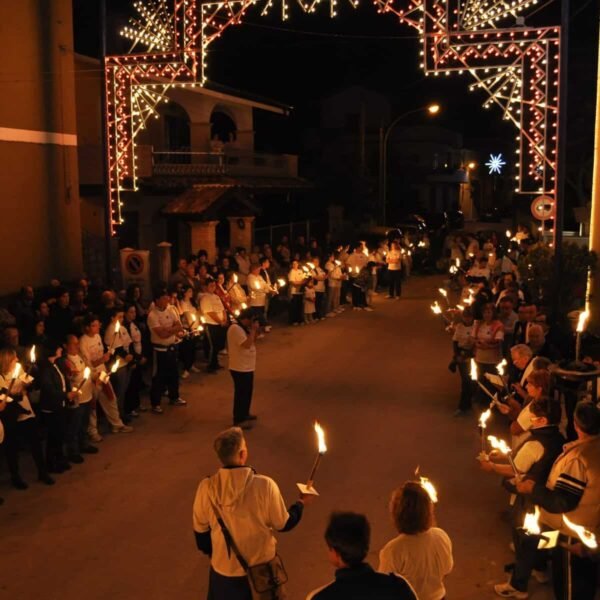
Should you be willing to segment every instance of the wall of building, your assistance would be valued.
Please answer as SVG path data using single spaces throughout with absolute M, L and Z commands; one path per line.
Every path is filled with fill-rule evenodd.
M 0 294 L 13 292 L 25 283 L 42 285 L 55 276 L 67 281 L 76 277 L 82 272 L 82 252 L 77 161 L 71 0 L 23 0 L 18 3 L 0 2 L 0 21 L 3 25 L 0 40 L 0 54 L 4 66 L 3 92 L 0 96 L 0 187 L 3 199 L 3 217 L 0 221 L 0 237 L 5 247 L 13 250 L 3 262 L 0 284 Z

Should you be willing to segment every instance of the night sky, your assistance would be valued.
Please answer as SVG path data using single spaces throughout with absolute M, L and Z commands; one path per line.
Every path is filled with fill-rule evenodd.
M 338 18 L 329 19 L 329 4 L 324 4 L 311 16 L 303 13 L 299 6 L 290 1 L 289 19 L 282 23 L 278 1 L 274 0 L 271 17 L 260 17 L 261 4 L 247 13 L 246 21 L 240 26 L 229 28 L 222 37 L 211 45 L 208 76 L 211 81 L 292 105 L 296 109 L 279 132 L 280 151 L 296 151 L 302 129 L 318 126 L 318 104 L 322 97 L 350 85 L 360 85 L 389 95 L 394 115 L 436 99 L 445 109 L 437 122 L 464 134 L 467 147 L 470 139 L 484 135 L 489 138 L 511 139 L 515 131 L 501 119 L 500 111 L 481 109 L 484 94 L 468 93 L 469 76 L 425 77 L 419 69 L 419 41 L 415 30 L 399 23 L 394 15 L 378 15 L 371 2 L 365 2 L 356 10 L 343 0 L 338 1 Z M 570 59 L 569 111 L 570 143 L 590 146 L 594 114 L 597 35 L 599 0 L 572 0 Z M 97 0 L 74 0 L 75 43 L 76 51 L 93 56 L 98 56 Z M 116 34 L 132 13 L 132 0 L 106 0 L 108 17 L 107 38 L 109 53 L 124 52 L 129 44 Z M 553 0 L 528 11 L 527 25 L 551 25 L 559 23 L 559 1 Z

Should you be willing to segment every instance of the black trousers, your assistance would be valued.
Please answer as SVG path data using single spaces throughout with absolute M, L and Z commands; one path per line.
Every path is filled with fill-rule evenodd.
M 19 478 L 19 448 L 23 441 L 29 448 L 37 469 L 39 477 L 47 474 L 46 464 L 45 464 L 40 436 L 37 422 L 35 418 L 31 418 L 23 421 L 5 424 L 5 437 L 3 445 L 10 474 L 12 478 Z
M 289 320 L 290 324 L 298 323 L 302 323 L 304 321 L 303 314 L 303 294 L 292 294 L 291 296 L 289 308 Z
M 401 269 L 395 270 L 388 270 L 389 294 L 392 297 L 401 296 L 401 279 L 402 273 Z
M 249 582 L 247 576 L 233 577 L 228 577 L 221 575 L 214 571 L 211 566 L 209 573 L 209 583 L 207 600 L 252 600 L 252 594 Z
M 244 372 L 230 370 L 234 385 L 233 420 L 234 424 L 244 421 L 250 413 L 250 407 L 252 399 L 253 389 L 254 371 Z
M 185 371 L 189 371 L 194 363 L 196 350 L 196 337 L 189 337 L 183 339 L 180 343 L 178 349 L 179 358 Z
M 364 291 L 359 287 L 353 283 L 352 288 L 352 301 L 353 307 L 362 307 L 366 306 L 366 299 Z
M 581 558 L 568 552 L 565 548 L 557 547 L 552 552 L 552 568 L 554 592 L 556 600 L 567 600 L 567 560 L 570 560 L 571 574 L 571 586 L 572 592 L 570 597 L 574 600 L 593 600 L 596 596 L 596 592 L 598 580 L 598 566 L 597 562 L 589 558 Z M 567 542 L 567 537 L 562 535 L 558 537 L 560 541 Z M 573 544 L 575 540 L 571 538 L 569 543 Z
M 480 383 L 493 394 L 497 391 L 491 383 L 485 376 L 486 373 L 496 373 L 496 365 L 492 364 L 477 362 L 477 365 Z M 477 384 L 477 388 L 473 387 L 474 391 L 474 400 L 479 404 L 484 406 L 488 405 L 491 399 Z
M 150 397 L 152 407 L 160 406 L 162 393 L 167 388 L 170 401 L 175 401 L 179 396 L 178 354 L 176 347 L 172 347 L 164 351 L 155 350 L 154 355 L 153 376 L 151 386 Z
M 206 333 L 209 345 L 208 368 L 210 370 L 215 370 L 219 367 L 218 356 L 219 352 L 225 348 L 226 341 L 227 327 L 219 325 L 207 324 L 206 327 Z
M 266 310 L 266 306 L 252 306 L 251 309 L 253 316 L 257 318 L 259 323 L 261 327 L 265 327 L 267 325 Z
M 42 412 L 42 418 L 47 431 L 46 444 L 46 463 L 51 468 L 65 462 L 64 447 L 66 432 L 66 409 L 62 409 L 54 412 Z
M 125 415 L 130 414 L 132 410 L 137 410 L 140 406 L 140 396 L 143 379 L 143 367 L 139 364 L 134 368 L 132 369 L 128 387 L 125 394 Z
M 470 360 L 466 358 L 463 360 L 457 361 L 457 366 L 461 380 L 461 393 L 459 405 L 459 410 L 467 410 L 471 408 L 474 391 L 474 383 L 470 376 Z
M 315 318 L 321 319 L 325 317 L 326 307 L 325 292 L 315 292 L 315 310 L 316 308 Z

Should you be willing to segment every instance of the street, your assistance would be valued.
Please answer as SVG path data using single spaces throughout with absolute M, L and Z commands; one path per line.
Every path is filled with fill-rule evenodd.
M 279 323 L 259 346 L 253 411 L 260 417 L 257 426 L 247 436 L 252 466 L 277 480 L 288 505 L 297 493 L 295 483 L 306 479 L 315 456 L 314 419 L 318 419 L 326 431 L 329 452 L 324 456 L 315 484 L 321 496 L 307 510 L 297 530 L 279 535 L 279 549 L 289 574 L 290 600 L 301 600 L 312 589 L 332 579 L 333 568 L 328 564 L 322 531 L 332 509 L 346 509 L 366 513 L 372 524 L 370 563 L 377 567 L 379 550 L 395 533 L 386 507 L 392 489 L 413 475 L 416 467 L 438 487 L 437 523 L 449 533 L 454 545 L 455 570 L 447 580 L 448 599 L 475 600 L 495 597 L 491 584 L 504 580 L 503 565 L 512 560 L 509 525 L 499 517 L 509 500 L 497 477 L 479 471 L 475 458 L 480 448 L 475 417 L 453 419 L 459 388 L 458 376 L 447 371 L 451 345 L 440 321 L 428 310 L 442 279 L 437 277 L 411 278 L 399 303 L 376 297 L 374 313 L 348 311 L 334 319 L 297 329 Z M 36 482 L 29 456 L 23 456 L 24 476 L 31 488 L 24 492 L 10 489 L 6 469 L 2 467 L 0 495 L 6 499 L 0 511 L 2 557 L 0 561 L 0 597 L 24 600 L 177 599 L 203 599 L 206 595 L 208 559 L 196 550 L 191 523 L 192 503 L 198 481 L 218 468 L 211 441 L 216 433 L 230 425 L 232 386 L 227 370 L 215 376 L 196 374 L 182 384 L 182 395 L 190 403 L 184 408 L 166 407 L 164 416 L 143 413 L 132 434 L 106 435 L 99 452 L 57 479 L 57 484 L 49 489 Z M 530 591 L 536 600 L 550 599 L 550 587 L 531 582 Z

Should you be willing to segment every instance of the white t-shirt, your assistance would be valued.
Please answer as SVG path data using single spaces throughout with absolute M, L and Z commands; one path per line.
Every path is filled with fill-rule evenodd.
M 469 350 L 473 348 L 474 341 L 472 336 L 474 327 L 474 323 L 468 326 L 461 322 L 456 325 L 452 340 L 453 342 L 457 342 L 460 349 L 465 349 Z
M 241 554 L 251 566 L 267 562 L 276 555 L 276 542 L 273 532 L 284 528 L 289 516 L 286 506 L 277 485 L 271 478 L 253 473 L 249 466 L 229 469 L 222 468 L 214 475 L 201 481 L 196 494 L 193 507 L 193 530 L 199 533 L 211 532 L 212 549 L 211 566 L 218 573 L 227 577 L 244 576 L 245 573 L 234 554 L 228 550 L 220 527 L 210 500 L 216 505 Z
M 234 371 L 245 372 L 250 372 L 255 370 L 256 364 L 256 346 L 253 345 L 249 348 L 245 348 L 241 345 L 248 339 L 248 335 L 244 329 L 238 324 L 234 323 L 229 328 L 227 332 L 227 341 L 229 360 L 229 369 Z
M 379 572 L 386 573 L 395 573 L 407 579 L 414 589 L 419 600 L 440 600 L 445 597 L 444 577 L 450 573 L 453 567 L 452 544 L 448 535 L 440 528 L 432 527 L 428 531 L 413 535 L 401 534 L 389 542 L 380 552 Z
M 270 289 L 269 285 L 267 283 L 261 276 L 250 273 L 247 277 L 247 285 L 249 292 L 250 302 L 250 306 L 263 307 L 266 305 L 266 296 Z
M 525 441 L 518 449 L 513 459 L 515 466 L 520 473 L 527 473 L 535 463 L 539 461 L 544 456 L 544 447 L 539 441 L 535 440 Z
M 493 321 L 489 324 L 481 321 L 476 331 L 476 340 L 483 342 L 491 342 L 495 340 L 503 341 L 504 337 L 504 331 L 501 323 Z M 502 345 L 498 344 L 496 348 L 483 349 L 479 348 L 475 348 L 475 361 L 486 364 L 498 364 L 502 359 Z
M 300 269 L 296 269 L 292 268 L 289 273 L 288 279 L 290 286 L 290 294 L 302 294 L 302 290 L 301 286 L 304 284 L 305 280 L 304 272 Z
M 215 293 L 206 293 L 201 296 L 200 304 L 202 313 L 207 324 L 215 325 L 219 325 L 222 323 L 215 320 L 207 313 L 216 313 L 217 316 L 221 321 L 225 319 L 225 310 L 220 298 Z
M 71 372 L 69 378 L 71 388 L 76 390 L 83 381 L 83 374 L 86 364 L 83 358 L 79 355 L 73 355 L 67 354 L 66 357 L 70 364 L 70 368 Z M 80 404 L 85 404 L 92 400 L 93 392 L 93 384 L 91 375 L 82 386 L 80 392 L 77 402 Z
M 392 249 L 387 253 L 386 260 L 389 271 L 397 271 L 401 270 L 402 266 L 401 261 L 401 252 L 395 249 Z
M 29 398 L 25 382 L 23 380 L 26 376 L 22 371 L 21 374 L 12 385 L 11 394 L 22 394 L 22 398 L 19 404 L 25 410 L 29 411 L 29 415 L 19 412 L 17 419 L 18 423 L 35 417 L 35 414 L 32 408 Z M 12 376 L 5 377 L 0 374 L 0 388 L 8 388 L 11 386 Z
M 91 366 L 103 356 L 105 352 L 102 340 L 99 334 L 91 336 L 84 334 L 80 339 L 80 352 L 86 364 L 92 369 L 92 373 L 96 374 L 107 371 L 104 362 L 95 367 Z
M 129 351 L 129 347 L 132 342 L 131 338 L 126 328 L 121 323 L 118 333 L 115 333 L 116 323 L 110 323 L 106 329 L 104 337 L 104 342 L 107 348 L 111 348 L 112 350 L 116 350 L 122 347 L 125 351 Z
M 170 309 L 169 305 L 165 310 L 159 310 L 155 305 L 150 311 L 148 315 L 147 322 L 151 337 L 151 343 L 161 346 L 167 346 L 176 344 L 178 341 L 177 335 L 173 334 L 167 338 L 162 338 L 157 335 L 154 328 L 163 327 L 168 328 L 172 327 L 180 321 L 174 310 Z

